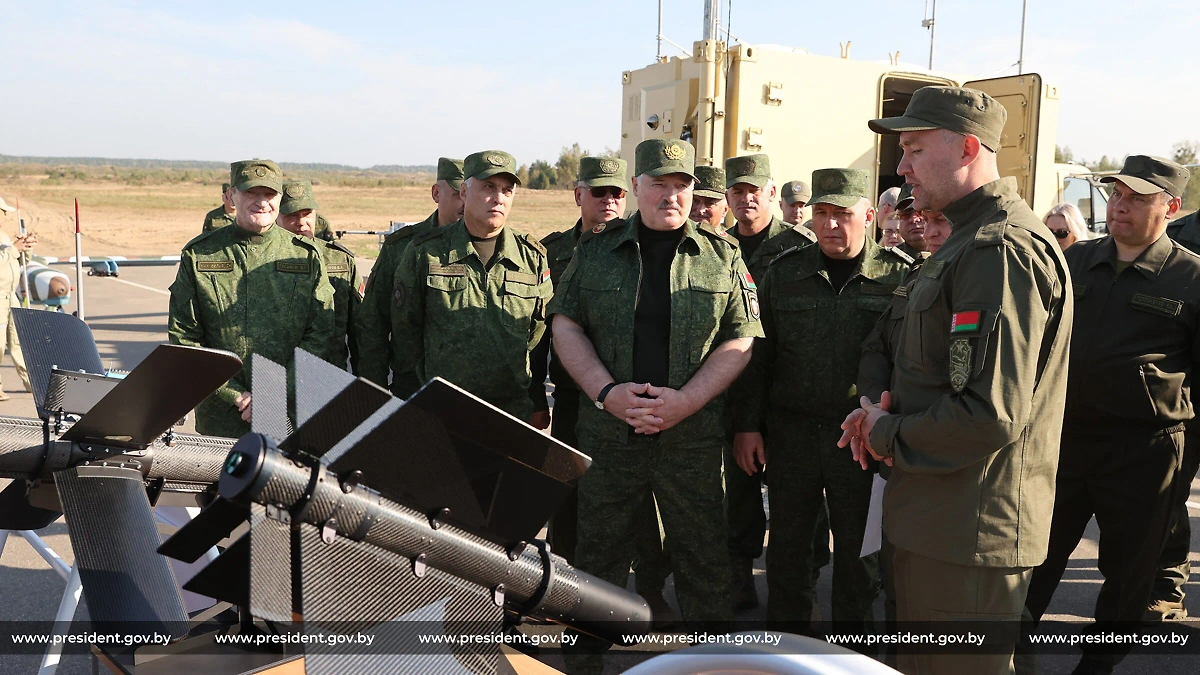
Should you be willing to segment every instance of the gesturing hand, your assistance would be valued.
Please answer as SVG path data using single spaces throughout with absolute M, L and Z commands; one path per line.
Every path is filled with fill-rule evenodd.
M 843 448 L 849 445 L 852 452 L 852 458 L 860 464 L 864 470 L 868 468 L 868 455 L 876 460 L 892 467 L 893 461 L 891 457 L 884 458 L 877 454 L 869 442 L 871 432 L 877 420 L 888 414 L 891 406 L 891 392 L 884 391 L 879 404 L 872 403 L 868 397 L 863 396 L 860 400 L 861 408 L 850 413 L 842 424 L 843 434 L 837 445 Z

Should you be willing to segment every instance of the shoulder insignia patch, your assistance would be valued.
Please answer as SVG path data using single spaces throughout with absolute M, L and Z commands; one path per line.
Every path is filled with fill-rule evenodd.
M 806 226 L 798 224 L 791 228 L 793 232 L 797 233 L 812 242 L 816 242 L 818 237 Z
M 413 245 L 417 245 L 441 236 L 451 227 L 449 225 L 445 227 L 437 227 L 430 231 L 422 234 L 414 238 L 412 242 Z
M 219 227 L 214 229 L 203 232 L 189 240 L 182 248 L 182 250 L 187 250 L 195 244 L 211 236 L 215 233 L 224 229 Z
M 547 247 L 566 233 L 565 231 L 557 231 L 549 234 L 542 238 L 540 242 L 544 247 Z
M 1000 245 L 1002 243 L 1006 229 L 1008 225 L 1007 212 L 1002 211 L 997 215 L 1001 219 L 997 222 L 994 222 L 981 226 L 976 233 L 975 238 L 975 248 Z
M 353 252 L 336 240 L 327 240 L 325 243 L 327 248 L 339 251 L 348 255 L 354 257 Z
M 961 393 L 966 387 L 971 369 L 972 354 L 973 350 L 969 339 L 959 338 L 951 341 L 950 350 L 950 383 L 953 390 L 957 393 Z
M 408 225 L 397 230 L 386 236 L 384 240 L 385 244 L 403 240 L 411 237 L 414 233 L 414 226 Z
M 893 295 L 904 298 L 907 298 L 908 292 L 908 287 L 904 285 L 897 285 L 893 292 Z
M 793 246 L 782 251 L 773 257 L 768 264 L 768 268 L 778 262 L 785 257 L 798 251 L 802 250 L 802 246 Z
M 235 269 L 233 261 L 197 261 L 196 266 L 197 271 L 204 272 L 231 272 Z
M 714 228 L 707 223 L 698 223 L 697 230 L 726 243 L 736 248 L 739 243 L 735 237 L 731 237 L 721 228 Z
M 920 267 L 920 276 L 925 278 L 936 279 L 940 277 L 945 265 L 945 260 L 941 259 L 935 259 L 931 258 L 926 260 Z
M 309 274 L 311 270 L 309 262 L 280 261 L 276 261 L 275 266 L 276 271 L 287 273 Z
M 882 250 L 887 251 L 900 258 L 910 265 L 911 265 L 915 262 L 914 258 L 899 248 L 893 247 L 889 247 Z

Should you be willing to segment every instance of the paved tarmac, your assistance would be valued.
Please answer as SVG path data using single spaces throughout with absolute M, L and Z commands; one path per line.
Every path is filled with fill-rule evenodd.
M 131 370 L 158 344 L 165 342 L 169 288 L 175 273 L 174 267 L 124 267 L 119 278 L 86 278 L 85 285 L 87 318 L 107 368 Z M 54 616 L 66 583 L 45 564 L 25 540 L 11 536 L 0 558 L 0 621 L 50 621 Z M 1098 532 L 1093 521 L 1072 557 L 1071 564 L 1050 608 L 1049 619 L 1087 621 L 1102 579 L 1096 566 Z M 1136 650 L 1116 672 L 1151 675 L 1182 675 L 1200 672 L 1200 657 L 1139 654 Z M 4 357 L 0 370 L 0 383 L 14 398 L 0 404 L 0 415 L 36 417 L 30 393 L 24 393 L 9 359 Z M 62 518 L 38 533 L 70 565 L 74 558 Z M 0 655 L 0 675 L 36 673 L 40 657 Z M 1039 672 L 1054 675 L 1070 673 L 1077 659 L 1074 655 L 1044 658 L 1039 664 Z M 67 656 L 57 671 L 65 675 L 84 675 L 92 672 L 89 656 Z M 825 568 L 818 585 L 819 613 L 829 616 L 830 570 Z M 608 672 L 615 673 L 647 657 L 646 653 L 615 654 Z M 1189 612 L 1200 617 L 1200 589 L 1194 579 L 1187 587 Z M 1200 509 L 1192 511 L 1193 551 L 1200 550 Z M 756 574 L 761 599 L 767 597 L 762 559 L 758 560 Z M 763 619 L 763 607 L 739 616 L 745 619 Z M 1192 483 L 1193 502 L 1200 503 L 1200 483 Z M 561 659 L 549 654 L 545 662 L 561 667 Z M 75 617 L 86 617 L 86 607 L 82 603 Z M 673 602 L 672 590 L 669 584 L 668 597 Z M 0 480 L 0 490 L 8 483 Z M 877 615 L 883 616 L 877 602 Z

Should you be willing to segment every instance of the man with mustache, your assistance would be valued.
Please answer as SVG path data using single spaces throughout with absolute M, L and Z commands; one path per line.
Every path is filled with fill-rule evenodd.
M 996 155 L 1008 112 L 983 91 L 930 85 L 915 92 L 903 116 L 869 121 L 876 134 L 899 134 L 903 156 L 896 171 L 910 183 L 914 209 L 942 211 L 954 229 L 936 254 L 925 261 L 908 291 L 889 387 L 876 402 L 865 396 L 842 424 L 841 446 L 850 445 L 854 460 L 876 459 L 892 466 L 883 500 L 883 531 L 892 545 L 897 612 L 899 622 L 926 622 L 965 616 L 1014 626 L 1020 620 L 1033 568 L 1046 558 L 1065 393 L 1073 306 L 1066 263 L 1057 241 L 1018 194 L 1015 178 L 1000 178 Z M 922 673 L 1011 673 L 1016 634 L 989 634 L 996 647 L 968 654 L 899 653 L 901 671 Z
M 609 228 L 580 244 L 550 306 L 557 354 L 591 405 L 580 404 L 579 449 L 593 458 L 593 465 L 580 481 L 577 567 L 623 587 L 634 555 L 633 532 L 646 497 L 653 494 L 661 514 L 682 616 L 691 629 L 724 629 L 733 616 L 721 477 L 723 440 L 721 395 L 745 367 L 754 337 L 759 337 L 757 290 L 739 255 L 736 240 L 723 231 L 689 220 L 694 180 L 694 148 L 684 141 L 651 139 L 636 146 L 633 191 L 639 210 L 621 227 Z M 595 641 L 581 638 L 568 663 L 574 672 L 600 672 L 602 665 Z
M 737 611 L 755 608 L 759 605 L 753 573 L 753 563 L 762 553 L 767 521 L 762 499 L 762 467 L 765 461 L 761 439 L 765 424 L 757 410 L 741 405 L 737 395 L 729 395 L 726 414 L 732 425 L 727 434 L 725 473 L 730 555 L 733 568 L 734 606 Z M 737 223 L 727 232 L 738 240 L 741 256 L 752 278 L 761 279 L 771 261 L 788 248 L 810 246 L 816 238 L 808 228 L 787 223 L 773 215 L 771 208 L 776 198 L 776 187 L 772 178 L 769 157 L 764 153 L 726 159 L 726 199 Z M 824 560 L 828 561 L 828 526 L 816 528 L 824 533 L 824 540 L 813 543 L 824 550 Z M 738 448 L 737 439 L 754 446 Z
M 463 164 L 461 160 L 442 157 L 438 161 L 436 179 L 431 189 L 431 196 L 436 205 L 435 210 L 422 222 L 401 228 L 386 237 L 368 279 L 362 303 L 355 319 L 355 332 L 360 358 L 360 375 L 383 387 L 389 387 L 389 369 L 391 373 L 390 389 L 397 397 L 408 398 L 420 385 L 415 372 L 408 366 L 402 365 L 403 356 L 396 351 L 391 334 L 392 297 L 396 265 L 402 253 L 415 237 L 454 223 L 463 217 L 463 201 L 459 192 L 463 179 Z
M 168 332 L 170 344 L 229 350 L 243 360 L 243 370 L 196 407 L 196 428 L 202 434 L 237 438 L 250 431 L 252 404 L 250 355 L 254 353 L 290 367 L 296 346 L 316 355 L 324 355 L 334 333 L 334 294 L 317 245 L 276 225 L 283 189 L 283 176 L 278 166 L 271 160 L 249 160 L 233 164 L 231 198 L 236 208 L 236 224 L 202 233 L 184 246 L 175 282 L 171 286 Z
M 860 557 L 873 477 L 846 460 L 837 446 L 841 422 L 858 404 L 855 385 L 862 342 L 888 304 L 911 262 L 889 249 L 880 248 L 868 234 L 874 218 L 868 171 L 849 169 L 822 169 L 813 173 L 812 226 L 817 238 L 817 246 L 790 249 L 770 263 L 762 283 L 764 339 L 757 344 L 751 364 L 738 383 L 737 399 L 768 432 L 765 460 L 772 514 L 770 546 L 767 553 L 768 622 L 781 631 L 808 632 L 813 603 L 812 546 L 823 497 L 827 500 L 834 545 L 833 622 L 867 628 L 876 591 L 876 556 Z M 762 434 L 743 427 L 735 438 L 735 455 L 742 468 L 762 460 Z
M 519 181 L 514 157 L 505 151 L 491 150 L 470 154 L 464 161 L 461 193 L 464 205 L 463 219 L 414 237 L 397 262 L 392 293 L 392 340 L 399 363 L 394 372 L 415 372 L 421 385 L 438 375 L 512 415 L 542 429 L 550 425 L 543 388 L 539 396 L 531 396 L 529 355 L 545 331 L 545 310 L 552 294 L 551 275 L 544 248 L 537 240 L 506 225 Z

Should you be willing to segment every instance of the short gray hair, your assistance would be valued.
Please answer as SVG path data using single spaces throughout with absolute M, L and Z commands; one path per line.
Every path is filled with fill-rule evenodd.
M 898 187 L 892 187 L 882 193 L 879 197 L 877 209 L 882 210 L 885 205 L 894 208 L 898 202 L 901 189 Z
M 1092 236 L 1080 211 L 1074 204 L 1066 203 L 1061 203 L 1052 207 L 1046 214 L 1043 219 L 1044 225 L 1051 216 L 1059 216 L 1063 217 L 1067 225 L 1068 229 L 1077 239 L 1081 241 L 1090 239 Z

